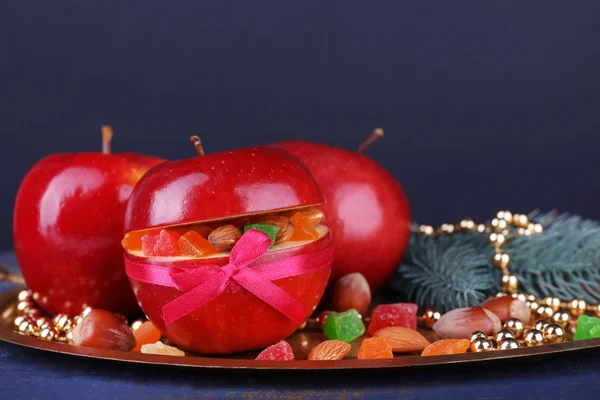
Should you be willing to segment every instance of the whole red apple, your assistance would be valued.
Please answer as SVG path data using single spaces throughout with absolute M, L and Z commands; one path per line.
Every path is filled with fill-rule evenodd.
M 335 255 L 332 273 L 332 280 L 354 272 L 359 272 L 366 278 L 373 292 L 377 292 L 395 271 L 405 252 L 410 236 L 410 208 L 404 192 L 398 181 L 385 169 L 361 152 L 378 137 L 383 135 L 383 130 L 376 130 L 359 150 L 354 152 L 324 144 L 302 141 L 287 141 L 276 144 L 298 157 L 310 170 L 320 187 L 327 201 L 321 208 L 325 215 L 324 221 L 330 229 L 333 235 Z
M 229 226 L 234 221 L 288 211 L 292 209 L 302 210 L 322 203 L 324 199 L 316 183 L 305 166 L 289 153 L 279 148 L 266 146 L 242 149 L 206 155 L 189 159 L 165 163 L 149 171 L 136 186 L 129 201 L 125 222 L 126 233 L 136 235 L 163 229 L 171 229 L 183 232 L 203 224 L 214 227 Z M 173 287 L 162 286 L 153 281 L 132 278 L 130 274 L 131 285 L 143 311 L 164 336 L 181 347 L 205 354 L 226 354 L 263 348 L 284 339 L 302 324 L 287 317 L 243 287 L 227 286 L 209 302 L 187 312 L 183 317 L 168 324 L 164 320 L 163 307 L 175 299 L 189 294 Z M 287 293 L 303 306 L 303 318 L 308 318 L 320 301 L 328 281 L 331 269 L 331 261 L 326 261 L 323 267 L 307 273 L 274 280 L 274 284 Z M 229 262 L 230 253 L 225 251 L 205 257 L 196 257 L 177 255 L 148 257 L 140 250 L 126 248 L 124 254 L 128 268 L 131 263 L 162 267 L 160 274 L 170 274 L 171 268 L 200 269 L 207 265 L 223 266 Z M 317 225 L 318 236 L 315 240 L 279 243 L 251 263 L 249 267 L 265 262 L 318 253 L 330 248 L 331 236 L 326 226 Z
M 107 127 L 103 127 L 104 153 L 57 154 L 46 157 L 35 164 L 22 181 L 16 199 L 13 224 L 14 243 L 17 258 L 27 285 L 32 290 L 34 299 L 41 308 L 50 313 L 78 314 L 87 306 L 128 314 L 140 312 L 125 274 L 120 242 L 123 236 L 123 220 L 127 202 L 135 184 L 149 168 L 164 161 L 159 158 L 128 153 L 124 154 L 109 154 L 112 131 Z

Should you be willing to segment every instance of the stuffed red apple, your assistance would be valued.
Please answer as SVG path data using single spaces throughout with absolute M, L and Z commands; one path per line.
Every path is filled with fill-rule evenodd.
M 129 153 L 123 154 L 109 154 L 112 131 L 106 126 L 103 131 L 104 141 L 104 153 L 55 154 L 40 160 L 27 174 L 21 184 L 16 199 L 14 214 L 14 240 L 16 255 L 26 282 L 33 293 L 34 299 L 41 308 L 50 313 L 78 314 L 87 306 L 127 314 L 140 312 L 125 274 L 120 243 L 123 235 L 123 219 L 128 198 L 138 180 L 151 167 L 164 161 L 159 158 Z
M 315 213 L 313 208 L 323 203 L 322 194 L 308 170 L 290 153 L 275 147 L 255 147 L 213 154 L 167 163 L 151 170 L 136 186 L 129 202 L 125 221 L 126 235 L 123 243 L 127 272 L 139 304 L 152 323 L 171 341 L 184 348 L 204 354 L 225 354 L 263 348 L 280 341 L 296 330 L 314 310 L 322 297 L 330 274 L 333 251 L 328 228 L 309 216 Z
M 324 144 L 301 141 L 288 141 L 277 144 L 299 158 L 310 170 L 320 187 L 327 201 L 322 207 L 324 214 L 324 221 L 330 229 L 334 238 L 335 256 L 332 273 L 332 279 L 338 279 L 347 274 L 358 272 L 366 278 L 373 292 L 377 291 L 395 271 L 405 252 L 410 236 L 410 208 L 404 192 L 400 184 L 390 173 L 377 163 L 364 155 L 362 151 L 383 134 L 383 130 L 377 128 L 359 150 L 354 152 Z

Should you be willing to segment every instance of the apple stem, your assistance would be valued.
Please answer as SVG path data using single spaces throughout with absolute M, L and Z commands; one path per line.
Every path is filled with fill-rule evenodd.
M 195 135 L 190 137 L 190 140 L 194 146 L 198 154 L 198 156 L 204 156 L 205 154 L 201 141 L 200 137 L 199 137 Z
M 375 128 L 370 135 L 360 146 L 357 151 L 360 153 L 362 153 L 376 141 L 380 138 L 384 136 L 384 130 L 381 128 Z
M 102 125 L 101 129 L 102 133 L 102 153 L 105 154 L 111 154 L 111 143 L 113 136 L 113 130 L 111 126 L 106 125 Z

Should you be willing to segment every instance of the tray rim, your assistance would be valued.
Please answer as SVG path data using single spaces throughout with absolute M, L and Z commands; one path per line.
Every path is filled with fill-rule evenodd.
M 391 359 L 369 360 L 346 359 L 337 361 L 313 361 L 305 360 L 283 361 L 262 361 L 249 359 L 194 356 L 167 356 L 91 348 L 47 341 L 18 333 L 2 322 L 0 326 L 0 341 L 34 349 L 86 358 L 159 366 L 170 366 L 186 368 L 220 369 L 231 370 L 320 370 L 346 370 L 383 369 L 429 367 L 454 364 L 459 365 L 495 361 L 556 355 L 600 347 L 600 338 L 509 350 L 454 355 L 436 356 L 405 355 Z M 21 286 L 0 294 L 0 309 L 4 315 L 9 305 L 14 303 L 17 295 L 25 286 Z

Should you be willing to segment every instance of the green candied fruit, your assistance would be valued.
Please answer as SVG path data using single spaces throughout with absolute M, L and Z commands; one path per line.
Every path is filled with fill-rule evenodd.
M 246 224 L 244 227 L 244 233 L 251 229 L 254 229 L 261 232 L 266 234 L 271 240 L 271 247 L 273 247 L 275 243 L 277 234 L 279 230 L 279 227 L 269 224 Z
M 586 315 L 582 315 L 578 317 L 577 324 L 577 328 L 573 340 L 577 341 L 595 338 L 600 338 L 600 319 Z
M 351 309 L 341 313 L 332 312 L 327 315 L 323 329 L 325 336 L 329 339 L 335 339 L 350 343 L 365 333 L 365 327 L 358 311 L 354 309 Z

